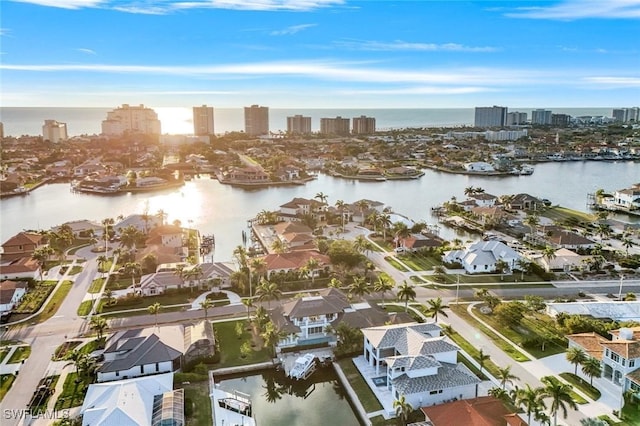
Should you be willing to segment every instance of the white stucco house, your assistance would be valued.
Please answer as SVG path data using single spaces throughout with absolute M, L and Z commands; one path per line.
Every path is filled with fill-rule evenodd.
M 442 403 L 447 400 L 473 398 L 476 394 L 476 387 L 481 381 L 467 367 L 456 361 L 459 347 L 445 340 L 445 336 L 440 336 L 440 327 L 434 323 L 389 325 L 361 329 L 364 336 L 364 358 L 369 367 L 374 367 L 376 376 L 375 380 L 381 380 L 396 400 L 403 396 L 414 408 Z
M 517 251 L 505 244 L 499 241 L 479 241 L 474 243 L 462 250 L 454 250 L 446 252 L 442 259 L 446 263 L 460 263 L 468 274 L 483 273 L 496 272 L 496 263 L 500 260 L 505 261 L 510 269 L 514 269 L 517 265 L 518 261 L 523 258 Z
M 0 313 L 11 311 L 26 293 L 27 287 L 27 282 L 20 282 L 5 280 L 0 283 Z
M 466 163 L 464 166 L 465 170 L 475 172 L 491 172 L 495 171 L 495 169 L 490 163 L 484 162 L 472 162 L 470 163 Z

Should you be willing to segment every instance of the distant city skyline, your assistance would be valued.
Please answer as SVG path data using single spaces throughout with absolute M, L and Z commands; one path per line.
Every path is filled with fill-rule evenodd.
M 266 105 L 272 108 L 463 108 L 497 105 L 531 105 L 539 108 L 605 106 L 614 108 L 637 105 L 640 94 L 640 24 L 640 0 L 444 1 L 263 0 L 259 1 L 222 0 L 5 0 L 2 5 L 0 76 L 3 106 L 115 107 L 124 103 L 163 107 L 190 107 L 205 104 L 220 108 Z

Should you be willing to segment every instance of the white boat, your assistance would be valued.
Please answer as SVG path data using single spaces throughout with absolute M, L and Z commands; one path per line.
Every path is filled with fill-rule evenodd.
M 315 370 L 316 366 L 316 355 L 309 353 L 297 358 L 292 368 L 289 372 L 289 377 L 299 380 L 304 380 L 308 378 Z
M 210 395 L 212 406 L 213 426 L 256 426 L 256 422 L 253 413 L 250 395 L 237 391 L 228 392 L 219 388 L 215 383 L 212 374 L 210 374 Z

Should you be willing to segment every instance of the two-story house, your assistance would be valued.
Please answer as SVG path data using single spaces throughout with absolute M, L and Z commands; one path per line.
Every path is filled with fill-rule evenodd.
M 601 361 L 603 377 L 619 387 L 621 395 L 629 389 L 640 394 L 640 326 L 629 328 L 622 328 L 610 331 L 612 341 L 593 333 L 581 333 L 567 336 L 569 343 L 569 347 L 579 346 L 589 355 Z
M 293 221 L 300 220 L 301 216 L 310 215 L 320 221 L 325 221 L 325 212 L 327 207 L 326 203 L 315 200 L 306 199 L 301 197 L 297 197 L 279 207 L 278 220 L 283 221 Z
M 30 232 L 19 232 L 19 233 L 10 238 L 5 242 L 2 245 L 3 252 L 1 257 L 2 261 L 12 261 L 24 257 L 30 257 L 34 253 L 35 249 L 41 247 L 44 243 L 44 235 Z
M 448 400 L 473 398 L 476 394 L 476 387 L 481 381 L 466 367 L 457 361 L 459 348 L 440 335 L 441 328 L 435 323 L 387 325 L 362 329 L 364 337 L 364 354 L 355 361 L 357 366 L 365 365 L 369 373 L 365 378 L 376 384 L 380 383 L 390 391 L 394 398 L 398 399 L 402 396 L 414 407 L 430 406 Z

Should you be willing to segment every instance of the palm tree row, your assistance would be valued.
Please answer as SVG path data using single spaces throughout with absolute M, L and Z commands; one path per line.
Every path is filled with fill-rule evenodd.
M 580 347 L 570 347 L 566 353 L 566 359 L 575 366 L 574 375 L 577 375 L 578 366 L 580 366 L 583 373 L 590 378 L 590 385 L 593 386 L 593 377 L 600 377 L 602 373 L 602 367 L 599 360 L 590 356 Z

